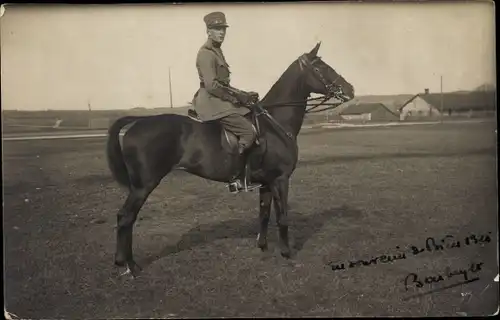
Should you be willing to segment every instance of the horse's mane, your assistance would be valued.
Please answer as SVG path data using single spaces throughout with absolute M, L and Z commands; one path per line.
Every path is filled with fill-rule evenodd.
M 263 98 L 262 97 L 261 101 L 264 105 L 267 100 L 272 99 L 274 94 L 279 91 L 286 81 L 289 76 L 294 70 L 297 66 L 298 61 L 299 60 L 295 59 L 280 76 L 274 83 Z

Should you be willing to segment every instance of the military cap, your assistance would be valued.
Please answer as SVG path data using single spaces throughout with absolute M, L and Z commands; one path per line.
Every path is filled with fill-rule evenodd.
M 204 18 L 207 28 L 214 27 L 229 27 L 227 24 L 225 15 L 221 12 L 214 12 L 207 14 Z

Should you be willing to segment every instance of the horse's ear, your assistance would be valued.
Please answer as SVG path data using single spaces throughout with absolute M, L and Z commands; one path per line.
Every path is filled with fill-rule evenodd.
M 321 43 L 321 42 L 322 41 L 318 42 L 316 46 L 310 51 L 309 55 L 313 57 L 316 57 L 320 47 Z

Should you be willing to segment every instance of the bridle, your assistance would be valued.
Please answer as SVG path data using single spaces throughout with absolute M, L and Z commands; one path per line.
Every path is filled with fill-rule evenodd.
M 341 101 L 343 103 L 349 99 L 344 95 L 342 91 L 342 87 L 335 83 L 339 80 L 340 76 L 338 74 L 334 81 L 328 82 L 324 76 L 319 68 L 314 65 L 317 61 L 321 61 L 321 57 L 316 57 L 311 61 L 306 53 L 300 56 L 297 60 L 301 71 L 305 69 L 311 71 L 314 77 L 323 84 L 326 90 L 326 94 L 320 96 L 315 98 L 309 98 L 305 100 L 306 102 L 306 106 L 314 106 L 307 111 L 317 108 L 323 105 L 333 105 L 337 106 L 339 104 L 325 104 L 325 102 L 332 98 L 335 98 Z M 282 102 L 270 104 L 261 104 L 262 107 L 296 106 L 303 106 L 304 100 L 300 101 L 294 101 Z M 309 104 L 308 102 L 317 100 L 323 100 L 319 103 Z
M 302 72 L 305 68 L 309 69 L 312 72 L 316 79 L 320 81 L 325 87 L 327 93 L 325 97 L 329 98 L 333 97 L 340 87 L 336 83 L 341 75 L 338 75 L 336 79 L 331 83 L 327 82 L 325 78 L 318 67 L 314 66 L 314 62 L 322 60 L 320 57 L 315 57 L 311 62 L 306 54 L 302 54 L 298 59 L 299 66 Z
M 342 91 L 342 87 L 336 84 L 340 77 L 338 73 L 336 78 L 330 83 L 324 77 L 319 68 L 314 65 L 315 62 L 321 60 L 321 58 L 316 56 L 311 62 L 306 54 L 302 54 L 298 59 L 299 64 L 301 71 L 305 68 L 309 69 L 317 80 L 319 80 L 324 86 L 326 90 L 327 94 L 316 98 L 309 99 L 306 101 L 317 100 L 322 100 L 322 101 L 306 111 L 306 113 L 321 106 L 325 104 L 328 99 L 335 98 L 343 102 L 348 100 L 345 96 Z M 331 108 L 327 108 L 320 110 L 323 111 Z M 339 104 L 329 104 L 336 106 Z
M 322 58 L 316 56 L 311 62 L 309 58 L 306 53 L 297 59 L 301 71 L 307 69 L 311 71 L 315 78 L 323 84 L 327 93 L 319 97 L 305 99 L 307 107 L 307 102 L 315 100 L 323 100 L 318 104 L 314 104 L 314 107 L 309 109 L 308 111 L 325 104 L 326 101 L 332 98 L 335 98 L 343 102 L 348 100 L 343 94 L 341 86 L 335 83 L 340 79 L 340 75 L 331 83 L 327 81 L 319 68 L 313 65 Z M 304 100 L 300 101 L 294 101 L 269 104 L 265 104 L 257 103 L 256 105 L 255 116 L 257 117 L 261 115 L 265 116 L 284 133 L 288 138 L 292 139 L 293 135 L 285 130 L 263 107 L 295 106 L 304 106 Z

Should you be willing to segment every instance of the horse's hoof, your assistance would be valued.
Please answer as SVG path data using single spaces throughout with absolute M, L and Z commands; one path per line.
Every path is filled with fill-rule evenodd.
M 258 243 L 258 246 L 261 250 L 262 251 L 264 252 L 268 250 L 268 244 L 266 243 Z
M 131 272 L 131 271 L 128 266 L 127 266 L 124 272 L 123 272 L 119 274 L 119 278 L 129 277 L 134 278 Z
M 291 253 L 290 250 L 286 249 L 288 250 L 282 250 L 281 252 L 281 256 L 284 258 L 289 259 L 291 257 Z
M 134 279 L 137 278 L 142 270 L 142 268 L 134 262 L 128 262 L 130 263 L 126 263 L 126 269 L 122 274 L 121 272 L 120 277 L 127 276 L 131 276 L 133 280 Z
M 258 248 L 259 248 L 263 251 L 267 251 L 268 247 L 267 240 L 265 238 L 261 237 L 260 232 L 257 236 L 257 244 Z
M 128 265 L 129 270 L 130 270 L 132 275 L 134 278 L 138 277 L 142 270 L 142 269 L 138 264 L 134 262 L 130 262 Z

